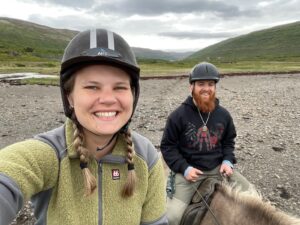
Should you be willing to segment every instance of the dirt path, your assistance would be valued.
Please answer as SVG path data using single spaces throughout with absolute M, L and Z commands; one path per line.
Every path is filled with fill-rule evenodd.
M 287 212 L 300 216 L 300 158 L 299 154 L 300 150 L 300 74 L 275 75 L 226 77 L 222 79 L 217 88 L 217 94 L 222 105 L 230 111 L 234 119 L 237 128 L 238 136 L 236 140 L 236 153 L 238 160 L 237 168 L 261 191 L 263 196 L 271 201 L 274 205 Z M 7 84 L 0 83 L 0 127 L 0 148 L 19 140 L 28 138 L 37 133 L 49 130 L 62 124 L 64 120 L 64 116 L 61 104 L 59 88 L 34 85 L 30 86 L 11 86 Z M 141 81 L 141 94 L 136 112 L 132 123 L 131 128 L 148 137 L 158 149 L 167 115 L 184 100 L 189 93 L 188 88 L 188 80 L 184 79 L 172 79 L 166 80 L 154 79 Z

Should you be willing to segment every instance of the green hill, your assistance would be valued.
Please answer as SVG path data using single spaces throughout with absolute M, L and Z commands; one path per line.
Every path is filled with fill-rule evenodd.
M 201 61 L 205 60 L 215 62 L 229 62 L 252 61 L 300 61 L 300 21 L 297 22 L 278 26 L 267 29 L 254 32 L 244 35 L 229 39 L 203 49 L 186 58 L 186 60 Z
M 17 60 L 33 61 L 42 59 L 49 60 L 49 59 L 58 60 L 61 58 L 63 51 L 68 42 L 78 31 L 74 31 L 62 29 L 56 29 L 20 20 L 13 19 L 0 17 L 0 59 L 4 61 Z

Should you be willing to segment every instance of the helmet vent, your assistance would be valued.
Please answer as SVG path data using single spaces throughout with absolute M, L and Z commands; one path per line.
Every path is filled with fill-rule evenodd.
M 115 50 L 114 41 L 114 39 L 113 32 L 109 31 L 107 31 L 108 43 L 108 48 L 112 50 Z
M 91 29 L 90 32 L 90 49 L 98 47 L 97 46 L 97 38 L 96 29 Z
M 206 67 L 206 72 L 209 73 L 207 64 L 206 66 L 205 69 Z

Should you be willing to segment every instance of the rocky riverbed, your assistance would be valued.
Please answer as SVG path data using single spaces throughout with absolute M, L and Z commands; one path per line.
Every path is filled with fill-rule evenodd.
M 300 97 L 300 74 L 285 75 L 255 75 L 224 77 L 217 86 L 217 94 L 221 104 L 231 112 L 236 126 L 238 135 L 236 141 L 236 154 L 238 161 L 236 168 L 255 185 L 262 194 L 264 198 L 280 209 L 291 214 L 300 216 Z M 51 86 L 27 85 L 18 86 L 0 83 L 0 148 L 17 141 L 31 137 L 35 134 L 60 126 L 65 120 L 62 107 L 59 88 Z M 131 126 L 135 130 L 149 138 L 158 149 L 167 115 L 183 101 L 189 93 L 187 78 L 175 78 L 173 79 L 150 79 L 141 81 L 141 93 L 138 105 Z M 18 218 L 13 224 L 33 224 L 32 213 L 27 205 Z

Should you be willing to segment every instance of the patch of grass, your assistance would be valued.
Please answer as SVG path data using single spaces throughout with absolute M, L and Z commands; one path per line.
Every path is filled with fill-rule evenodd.
M 288 61 L 290 62 L 284 61 L 241 61 L 239 62 L 213 62 L 218 68 L 221 73 L 256 73 L 275 72 L 275 73 L 300 71 L 300 63 L 297 61 Z M 162 62 L 153 64 L 145 63 L 145 62 L 140 64 L 141 68 L 141 72 L 142 76 L 151 76 L 174 75 L 181 75 L 188 74 L 195 64 L 199 63 L 195 61 L 183 61 L 181 62 L 167 62 L 169 63 Z
M 19 63 L 14 64 L 18 67 L 26 67 L 26 65 Z
M 52 67 L 54 67 L 58 66 L 54 63 L 44 63 L 39 66 Z
M 60 63 L 55 61 L 44 61 L 34 61 L 36 62 L 28 61 L 0 61 L 0 73 L 11 73 L 26 72 L 30 72 L 43 74 L 58 75 L 60 70 Z
M 59 86 L 59 77 L 55 78 L 32 78 L 20 80 L 16 81 L 20 84 L 27 85 L 33 85 L 35 84 L 40 85 L 44 85 Z
M 298 71 L 300 74 L 300 63 L 297 61 L 240 61 L 238 62 L 213 62 L 218 68 L 221 74 L 240 73 L 272 73 L 291 72 Z M 144 60 L 138 62 L 141 69 L 141 77 L 160 76 L 166 76 L 187 75 L 193 67 L 193 66 L 199 62 L 195 61 L 177 61 L 172 62 L 160 60 Z M 60 67 L 60 63 L 51 61 L 49 62 L 40 61 L 42 62 L 0 62 L 0 73 L 32 72 L 34 73 L 54 75 L 59 75 Z M 44 79 L 39 79 L 31 82 L 43 84 L 51 85 L 47 79 L 44 83 Z M 25 67 L 16 66 L 17 63 L 25 65 Z M 24 82 L 30 82 L 25 80 Z
M 290 72 L 299 71 L 300 73 L 300 66 L 299 62 L 293 62 L 271 61 L 240 61 L 242 62 L 228 63 L 216 63 L 216 65 L 220 70 L 221 73 L 259 73 L 259 72 L 263 73 L 268 72 L 268 73 L 275 72 L 281 73 L 282 72 Z

